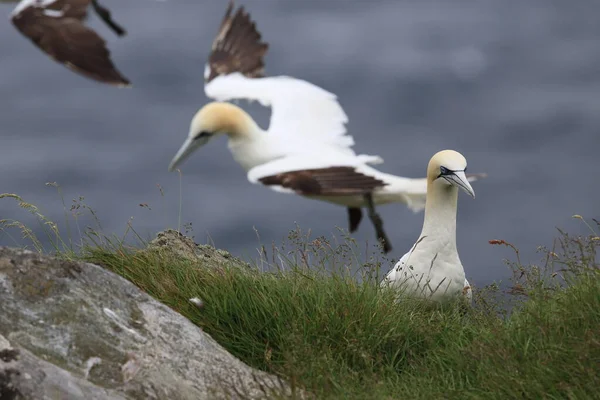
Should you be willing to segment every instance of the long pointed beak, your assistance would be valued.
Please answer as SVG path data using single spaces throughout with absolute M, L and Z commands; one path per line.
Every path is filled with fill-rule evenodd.
M 475 198 L 475 193 L 468 180 L 464 171 L 455 171 L 451 174 L 443 177 L 452 184 L 461 188 L 468 194 L 474 198 Z
M 199 147 L 205 144 L 209 140 L 199 139 L 195 140 L 188 137 L 185 141 L 172 160 L 168 168 L 168 171 L 171 172 L 186 159 Z

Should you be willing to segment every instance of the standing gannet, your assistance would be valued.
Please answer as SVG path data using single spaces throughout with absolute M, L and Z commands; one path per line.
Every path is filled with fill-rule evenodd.
M 464 295 L 468 302 L 471 302 L 472 293 L 459 257 L 456 244 L 456 225 L 458 189 L 462 189 L 474 198 L 475 194 L 465 174 L 467 163 L 463 155 L 453 150 L 444 150 L 435 154 L 429 162 L 427 172 L 427 192 L 423 227 L 418 239 L 409 252 L 405 254 L 381 282 L 382 286 L 390 285 L 401 290 L 406 295 L 442 302 L 458 295 Z
M 386 252 L 392 249 L 386 236 L 381 219 L 375 211 L 375 205 L 397 202 L 405 204 L 414 211 L 420 211 L 424 206 L 426 190 L 426 179 L 405 178 L 379 172 L 368 165 L 384 162 L 380 157 L 355 153 L 351 148 L 354 143 L 352 136 L 347 134 L 345 125 L 348 119 L 334 94 L 306 81 L 287 76 L 265 77 L 263 57 L 268 49 L 268 44 L 263 42 L 254 22 L 241 6 L 234 14 L 231 1 L 211 50 L 204 74 L 206 95 L 216 101 L 203 106 L 192 119 L 188 137 L 170 163 L 169 172 L 173 170 L 198 148 L 206 144 L 210 139 L 223 134 L 228 136 L 228 146 L 234 158 L 245 170 L 250 182 L 263 184 L 276 191 L 291 193 L 330 202 L 347 207 L 351 233 L 356 230 L 362 218 L 361 208 L 365 207 Z M 270 106 L 272 111 L 268 130 L 262 130 L 250 116 L 238 106 L 223 101 L 245 99 L 259 102 L 264 106 Z
M 105 83 L 118 86 L 129 86 L 130 82 L 116 68 L 112 62 L 105 41 L 94 31 L 86 27 L 83 23 L 87 16 L 87 10 L 90 5 L 102 19 L 117 35 L 121 36 L 125 34 L 125 30 L 115 23 L 112 19 L 109 11 L 98 4 L 97 0 L 21 0 L 11 14 L 12 23 L 23 35 L 27 37 L 38 47 L 52 58 L 72 70 L 86 77 Z

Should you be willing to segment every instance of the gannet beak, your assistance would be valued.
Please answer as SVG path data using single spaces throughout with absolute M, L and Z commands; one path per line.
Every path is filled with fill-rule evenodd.
M 474 198 L 475 198 L 475 193 L 468 180 L 464 171 L 454 171 L 450 174 L 443 177 L 453 185 L 457 186 L 464 190 L 468 194 Z
M 172 160 L 167 171 L 171 172 L 194 152 L 198 148 L 202 146 L 208 142 L 208 137 L 196 138 L 192 138 L 188 137 Z

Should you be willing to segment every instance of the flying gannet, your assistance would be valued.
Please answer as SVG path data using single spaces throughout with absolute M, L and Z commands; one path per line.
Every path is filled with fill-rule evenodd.
M 381 218 L 375 211 L 375 205 L 397 202 L 403 203 L 416 212 L 424 207 L 427 179 L 412 179 L 379 172 L 368 165 L 384 162 L 380 157 L 355 153 L 351 148 L 355 141 L 346 131 L 347 117 L 334 94 L 306 81 L 286 76 L 264 77 L 264 56 L 268 48 L 247 12 L 241 7 L 233 14 L 233 2 L 230 3 L 215 40 L 204 72 L 206 96 L 218 101 L 203 106 L 192 119 L 188 137 L 170 163 L 168 171 L 172 171 L 197 149 L 214 137 L 224 134 L 228 136 L 228 147 L 234 158 L 245 170 L 250 182 L 263 184 L 276 191 L 296 194 L 333 203 L 347 207 L 350 233 L 357 229 L 362 218 L 361 208 L 365 207 L 386 253 L 392 249 L 384 231 Z M 272 111 L 268 130 L 262 130 L 250 116 L 238 106 L 224 101 L 242 99 L 260 102 L 264 106 L 270 106 Z M 473 175 L 470 179 L 474 180 L 479 176 Z
M 106 42 L 95 32 L 82 24 L 87 17 L 87 10 L 90 5 L 101 18 L 117 35 L 122 36 L 126 31 L 112 20 L 110 12 L 105 8 L 98 4 L 97 0 L 21 0 L 11 14 L 11 20 L 13 24 L 23 35 L 27 37 L 38 47 L 52 58 L 72 70 L 86 77 L 105 83 L 118 86 L 129 86 L 130 82 L 116 68 L 111 60 L 109 51 L 106 46 Z
M 381 286 L 389 285 L 402 291 L 405 295 L 442 302 L 459 295 L 464 295 L 467 301 L 471 302 L 472 292 L 457 251 L 456 240 L 456 225 L 458 189 L 462 189 L 474 198 L 475 194 L 466 176 L 467 162 L 463 155 L 453 150 L 444 150 L 435 154 L 429 162 L 427 172 L 427 192 L 423 227 L 418 239 L 408 253 L 405 254 L 381 282 Z

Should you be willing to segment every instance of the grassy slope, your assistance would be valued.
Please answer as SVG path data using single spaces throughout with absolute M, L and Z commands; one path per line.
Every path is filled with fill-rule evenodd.
M 292 246 L 278 250 L 272 260 L 297 267 L 277 269 L 273 274 L 235 267 L 217 270 L 176 258 L 172 253 L 124 248 L 121 238 L 112 242 L 103 234 L 95 213 L 80 198 L 75 200 L 68 211 L 73 214 L 77 229 L 81 209 L 89 210 L 98 223 L 100 231 L 85 229 L 82 237 L 83 253 L 75 254 L 72 240 L 64 241 L 56 223 L 50 221 L 33 205 L 12 194 L 0 194 L 0 198 L 12 199 L 37 219 L 57 253 L 68 258 L 84 258 L 102 265 L 123 276 L 199 325 L 227 349 L 250 365 L 278 374 L 293 383 L 313 391 L 320 398 L 386 399 L 390 398 L 435 399 L 441 398 L 484 399 L 578 399 L 597 398 L 600 385 L 600 272 L 596 251 L 600 243 L 597 220 L 588 237 L 571 237 L 562 233 L 552 251 L 548 251 L 545 266 L 522 267 L 516 248 L 517 262 L 511 265 L 515 274 L 513 288 L 519 299 L 509 317 L 494 300 L 498 297 L 492 287 L 476 293 L 476 307 L 465 314 L 453 305 L 440 310 L 409 302 L 394 303 L 392 293 L 377 290 L 372 261 L 366 265 L 358 260 L 356 245 L 343 244 L 334 248 L 321 238 L 310 242 L 292 240 Z M 0 219 L 0 232 L 10 236 L 8 230 L 18 228 L 39 252 L 44 250 L 30 228 L 17 220 Z M 361 285 L 344 267 L 363 264 Z M 200 297 L 206 305 L 201 310 L 187 302 L 190 297 Z M 392 261 L 383 261 L 385 270 Z
M 538 268 L 514 267 L 520 278 L 515 288 L 526 298 L 509 317 L 503 317 L 497 306 L 489 304 L 489 293 L 479 296 L 476 308 L 464 314 L 455 305 L 442 309 L 431 309 L 418 304 L 394 304 L 392 293 L 379 291 L 375 282 L 367 277 L 361 285 L 345 272 L 326 273 L 322 267 L 281 269 L 276 272 L 268 273 L 234 267 L 218 271 L 175 258 L 167 252 L 140 252 L 124 249 L 89 247 L 85 258 L 103 265 L 130 280 L 155 297 L 178 311 L 200 326 L 233 354 L 252 366 L 278 374 L 295 384 L 311 390 L 320 398 L 386 399 L 391 398 L 432 399 L 442 398 L 489 399 L 523 398 L 578 399 L 596 397 L 600 381 L 600 278 L 595 261 L 597 240 L 565 237 L 560 255 L 552 253 L 551 266 L 564 268 L 570 271 L 547 276 Z M 190 297 L 199 297 L 206 303 L 202 310 L 187 302 Z M 556 283 L 557 278 L 563 278 L 562 287 Z

